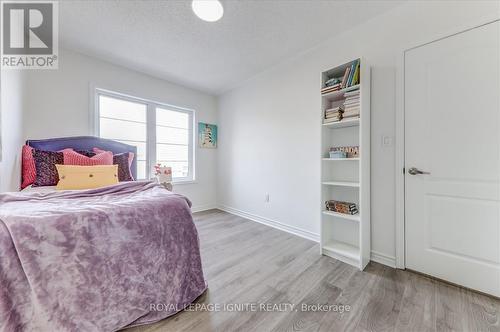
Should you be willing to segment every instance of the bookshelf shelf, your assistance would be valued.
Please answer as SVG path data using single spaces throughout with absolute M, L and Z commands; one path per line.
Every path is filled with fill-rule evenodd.
M 332 257 L 342 261 L 349 264 L 353 265 L 360 260 L 360 248 L 356 246 L 344 242 L 338 241 L 332 241 L 324 244 L 323 247 L 324 253 Z
M 370 260 L 371 247 L 370 242 L 370 68 L 364 58 L 358 58 L 340 65 L 329 69 L 321 73 L 321 139 L 322 155 L 320 188 L 321 192 L 321 200 L 320 205 L 321 211 L 320 246 L 321 254 L 335 258 L 363 270 Z M 358 146 L 358 151 L 350 149 L 339 150 L 351 153 L 356 153 L 354 158 L 329 158 L 330 148 Z M 325 202 L 330 200 L 341 201 L 329 203 L 331 207 L 339 206 L 342 210 L 346 205 L 357 209 L 358 213 L 354 215 L 325 210 Z M 323 123 L 325 118 L 340 120 L 332 123 Z M 340 87 L 345 86 L 338 91 L 330 91 Z M 345 116 L 352 118 L 341 119 Z
M 325 181 L 321 183 L 324 185 L 336 186 L 351 187 L 358 187 L 360 186 L 359 182 L 341 181 Z
M 343 99 L 343 97 L 344 93 L 352 91 L 359 89 L 360 85 L 358 83 L 357 85 L 345 88 L 340 90 L 322 94 L 322 98 L 329 100 L 334 100 Z
M 322 160 L 327 161 L 358 161 L 361 159 L 359 158 L 322 158 Z
M 359 118 L 356 119 L 344 120 L 337 122 L 323 124 L 323 126 L 331 129 L 340 128 L 350 127 L 355 126 L 359 126 L 360 120 L 359 122 Z
M 330 211 L 323 210 L 323 214 L 327 216 L 335 217 L 348 220 L 356 221 L 360 222 L 360 218 L 359 214 L 353 215 L 346 214 Z

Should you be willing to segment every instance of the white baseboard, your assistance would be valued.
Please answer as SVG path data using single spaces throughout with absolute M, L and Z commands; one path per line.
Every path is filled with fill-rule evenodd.
M 318 234 L 292 226 L 284 224 L 280 222 L 239 210 L 228 206 L 223 205 L 219 205 L 218 209 L 256 222 L 278 229 L 301 237 L 312 241 L 319 242 L 319 234 Z
M 314 233 L 292 226 L 286 225 L 280 222 L 263 217 L 224 205 L 218 205 L 216 208 L 225 212 L 239 216 L 243 218 L 263 224 L 310 240 L 317 242 L 319 242 L 319 234 Z M 385 254 L 375 251 L 371 251 L 371 260 L 378 263 L 394 268 L 396 267 L 395 261 L 395 257 L 389 256 Z M 215 207 L 211 207 L 206 209 L 207 210 Z
M 192 205 L 191 210 L 193 213 L 198 212 L 214 209 L 217 209 L 217 205 L 213 204 L 204 204 L 206 205 L 201 205 L 193 206 Z
M 385 254 L 378 252 L 375 251 L 371 251 L 371 261 L 373 261 L 390 267 L 395 268 L 396 268 L 396 261 L 395 257 L 389 256 Z

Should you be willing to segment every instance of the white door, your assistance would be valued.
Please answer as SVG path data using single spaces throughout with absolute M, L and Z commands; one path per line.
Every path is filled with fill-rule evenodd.
M 500 130 L 500 51 L 500 25 L 498 21 L 407 51 L 405 55 L 405 209 L 406 267 L 427 274 L 480 291 L 500 296 Z M 411 167 L 431 174 L 420 174 Z

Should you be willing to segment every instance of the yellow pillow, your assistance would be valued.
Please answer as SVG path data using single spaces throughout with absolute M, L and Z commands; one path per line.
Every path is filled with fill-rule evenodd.
M 56 165 L 59 176 L 59 181 L 56 187 L 57 190 L 68 190 L 89 189 L 98 188 L 119 183 L 118 176 L 118 165 L 81 166 L 67 165 Z

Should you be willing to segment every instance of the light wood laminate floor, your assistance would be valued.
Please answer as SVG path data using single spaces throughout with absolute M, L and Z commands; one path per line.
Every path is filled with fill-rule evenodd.
M 158 323 L 126 330 L 127 332 L 180 331 L 410 331 L 500 331 L 500 300 L 413 273 L 394 269 L 371 262 L 363 272 L 334 259 L 319 255 L 319 247 L 317 243 L 217 210 L 194 213 L 195 222 L 199 231 L 204 272 L 209 286 L 209 290 L 196 301 L 201 305 L 212 304 L 222 307 L 226 304 L 226 311 L 183 311 Z M 305 311 L 307 305 L 318 305 L 328 311 Z M 249 310 L 232 312 L 230 305 L 248 306 Z M 350 306 L 350 311 L 338 312 L 336 306 Z M 281 304 L 281 311 L 271 311 L 274 304 Z M 296 305 L 292 311 L 288 304 Z M 261 304 L 268 305 L 264 309 Z

